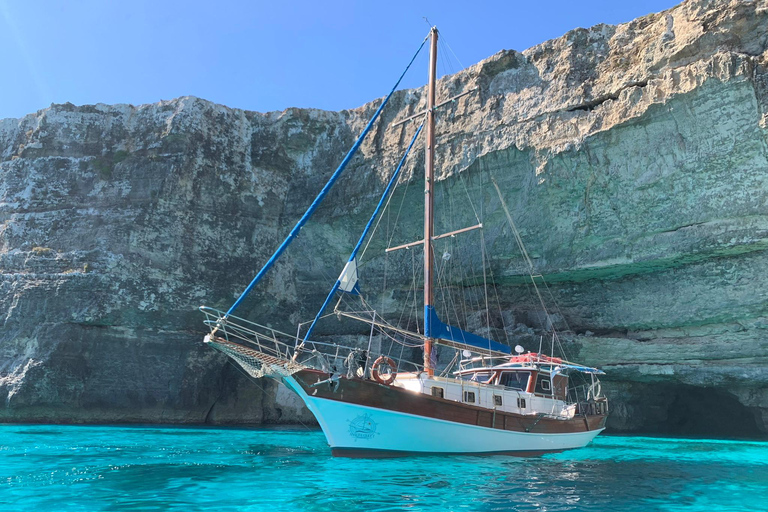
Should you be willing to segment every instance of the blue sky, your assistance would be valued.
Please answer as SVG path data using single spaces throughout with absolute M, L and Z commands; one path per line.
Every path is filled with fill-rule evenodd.
M 263 111 L 280 110 L 294 106 L 336 110 L 355 107 L 386 93 L 428 30 L 425 16 L 440 29 L 443 38 L 455 53 L 437 69 L 441 75 L 475 63 L 502 49 L 522 50 L 578 27 L 587 27 L 599 23 L 619 23 L 677 5 L 677 0 L 642 0 L 635 2 L 600 0 L 519 2 L 513 1 L 392 0 L 388 1 L 231 1 L 59 0 L 0 0 L 0 118 L 19 117 L 55 103 L 149 103 L 191 94 L 236 108 Z M 406 79 L 404 87 L 420 86 L 426 79 L 426 65 L 420 65 Z

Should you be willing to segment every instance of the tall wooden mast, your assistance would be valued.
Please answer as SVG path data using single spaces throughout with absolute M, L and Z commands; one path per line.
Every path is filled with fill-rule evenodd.
M 433 222 L 433 212 L 434 158 L 434 146 L 435 142 L 434 123 L 434 112 L 436 92 L 436 73 L 438 32 L 436 27 L 432 27 L 430 34 L 430 55 L 426 123 L 425 180 L 424 248 L 424 297 L 425 327 L 424 366 L 429 376 L 434 375 L 434 369 L 431 361 L 432 343 L 432 334 L 430 326 L 433 307 L 433 260 L 432 239 L 434 235 Z

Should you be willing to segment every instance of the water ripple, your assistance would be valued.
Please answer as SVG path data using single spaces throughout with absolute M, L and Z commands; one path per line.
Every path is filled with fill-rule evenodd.
M 768 495 L 768 443 L 635 437 L 600 436 L 587 448 L 537 458 L 485 457 L 420 457 L 378 460 L 332 458 L 320 431 L 281 429 L 246 430 L 143 427 L 0 426 L 0 501 L 9 509 L 95 511 L 149 510 L 344 511 L 390 512 L 395 511 L 682 511 L 765 510 L 764 496 Z

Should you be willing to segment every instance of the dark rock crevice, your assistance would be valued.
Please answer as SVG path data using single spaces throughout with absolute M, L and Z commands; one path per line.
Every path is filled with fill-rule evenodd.
M 614 92 L 600 96 L 590 101 L 585 102 L 574 106 L 568 107 L 564 110 L 568 112 L 580 111 L 584 111 L 588 112 L 593 110 L 607 101 L 612 100 L 617 100 L 621 92 L 627 89 L 634 88 L 634 87 L 641 88 L 646 87 L 648 83 L 648 79 L 644 80 L 631 82 Z
M 699 387 L 679 383 L 657 382 L 658 383 L 634 384 L 628 388 L 631 396 L 625 398 L 623 402 L 632 403 L 630 407 L 612 411 L 608 424 L 609 430 L 645 434 L 702 437 L 737 438 L 760 438 L 764 433 L 758 421 L 755 410 L 740 403 L 739 399 L 726 388 L 716 387 Z

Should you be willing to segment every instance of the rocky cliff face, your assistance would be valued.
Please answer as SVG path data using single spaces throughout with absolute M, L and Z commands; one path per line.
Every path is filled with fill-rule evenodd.
M 608 425 L 616 430 L 718 435 L 765 435 L 768 431 L 768 216 L 768 116 L 768 3 L 696 0 L 622 25 L 578 29 L 521 53 L 506 50 L 439 83 L 441 98 L 478 88 L 441 111 L 438 126 L 438 195 L 447 200 L 467 193 L 482 197 L 486 240 L 497 240 L 492 267 L 507 327 L 524 338 L 537 330 L 540 312 L 525 285 L 491 181 L 498 181 L 539 273 L 544 275 L 560 308 L 558 319 L 574 331 L 567 348 L 575 358 L 608 371 L 605 387 L 614 408 Z M 299 109 L 264 114 L 241 111 L 189 97 L 140 107 L 55 105 L 24 118 L 0 120 L 0 421 L 167 422 L 247 423 L 313 421 L 288 392 L 265 381 L 256 387 L 201 342 L 204 330 L 196 307 L 202 303 L 226 309 L 303 212 L 380 102 L 338 113 Z M 389 125 L 424 108 L 423 89 L 398 92 L 352 166 L 300 239 L 240 312 L 287 330 L 314 314 L 372 208 L 376 197 L 413 132 L 413 124 Z M 417 233 L 421 162 L 417 153 L 406 170 L 415 185 L 402 213 Z M 452 218 L 438 217 L 438 229 L 466 226 L 475 216 L 469 207 L 456 206 Z M 371 267 L 382 266 L 384 256 L 373 256 Z

